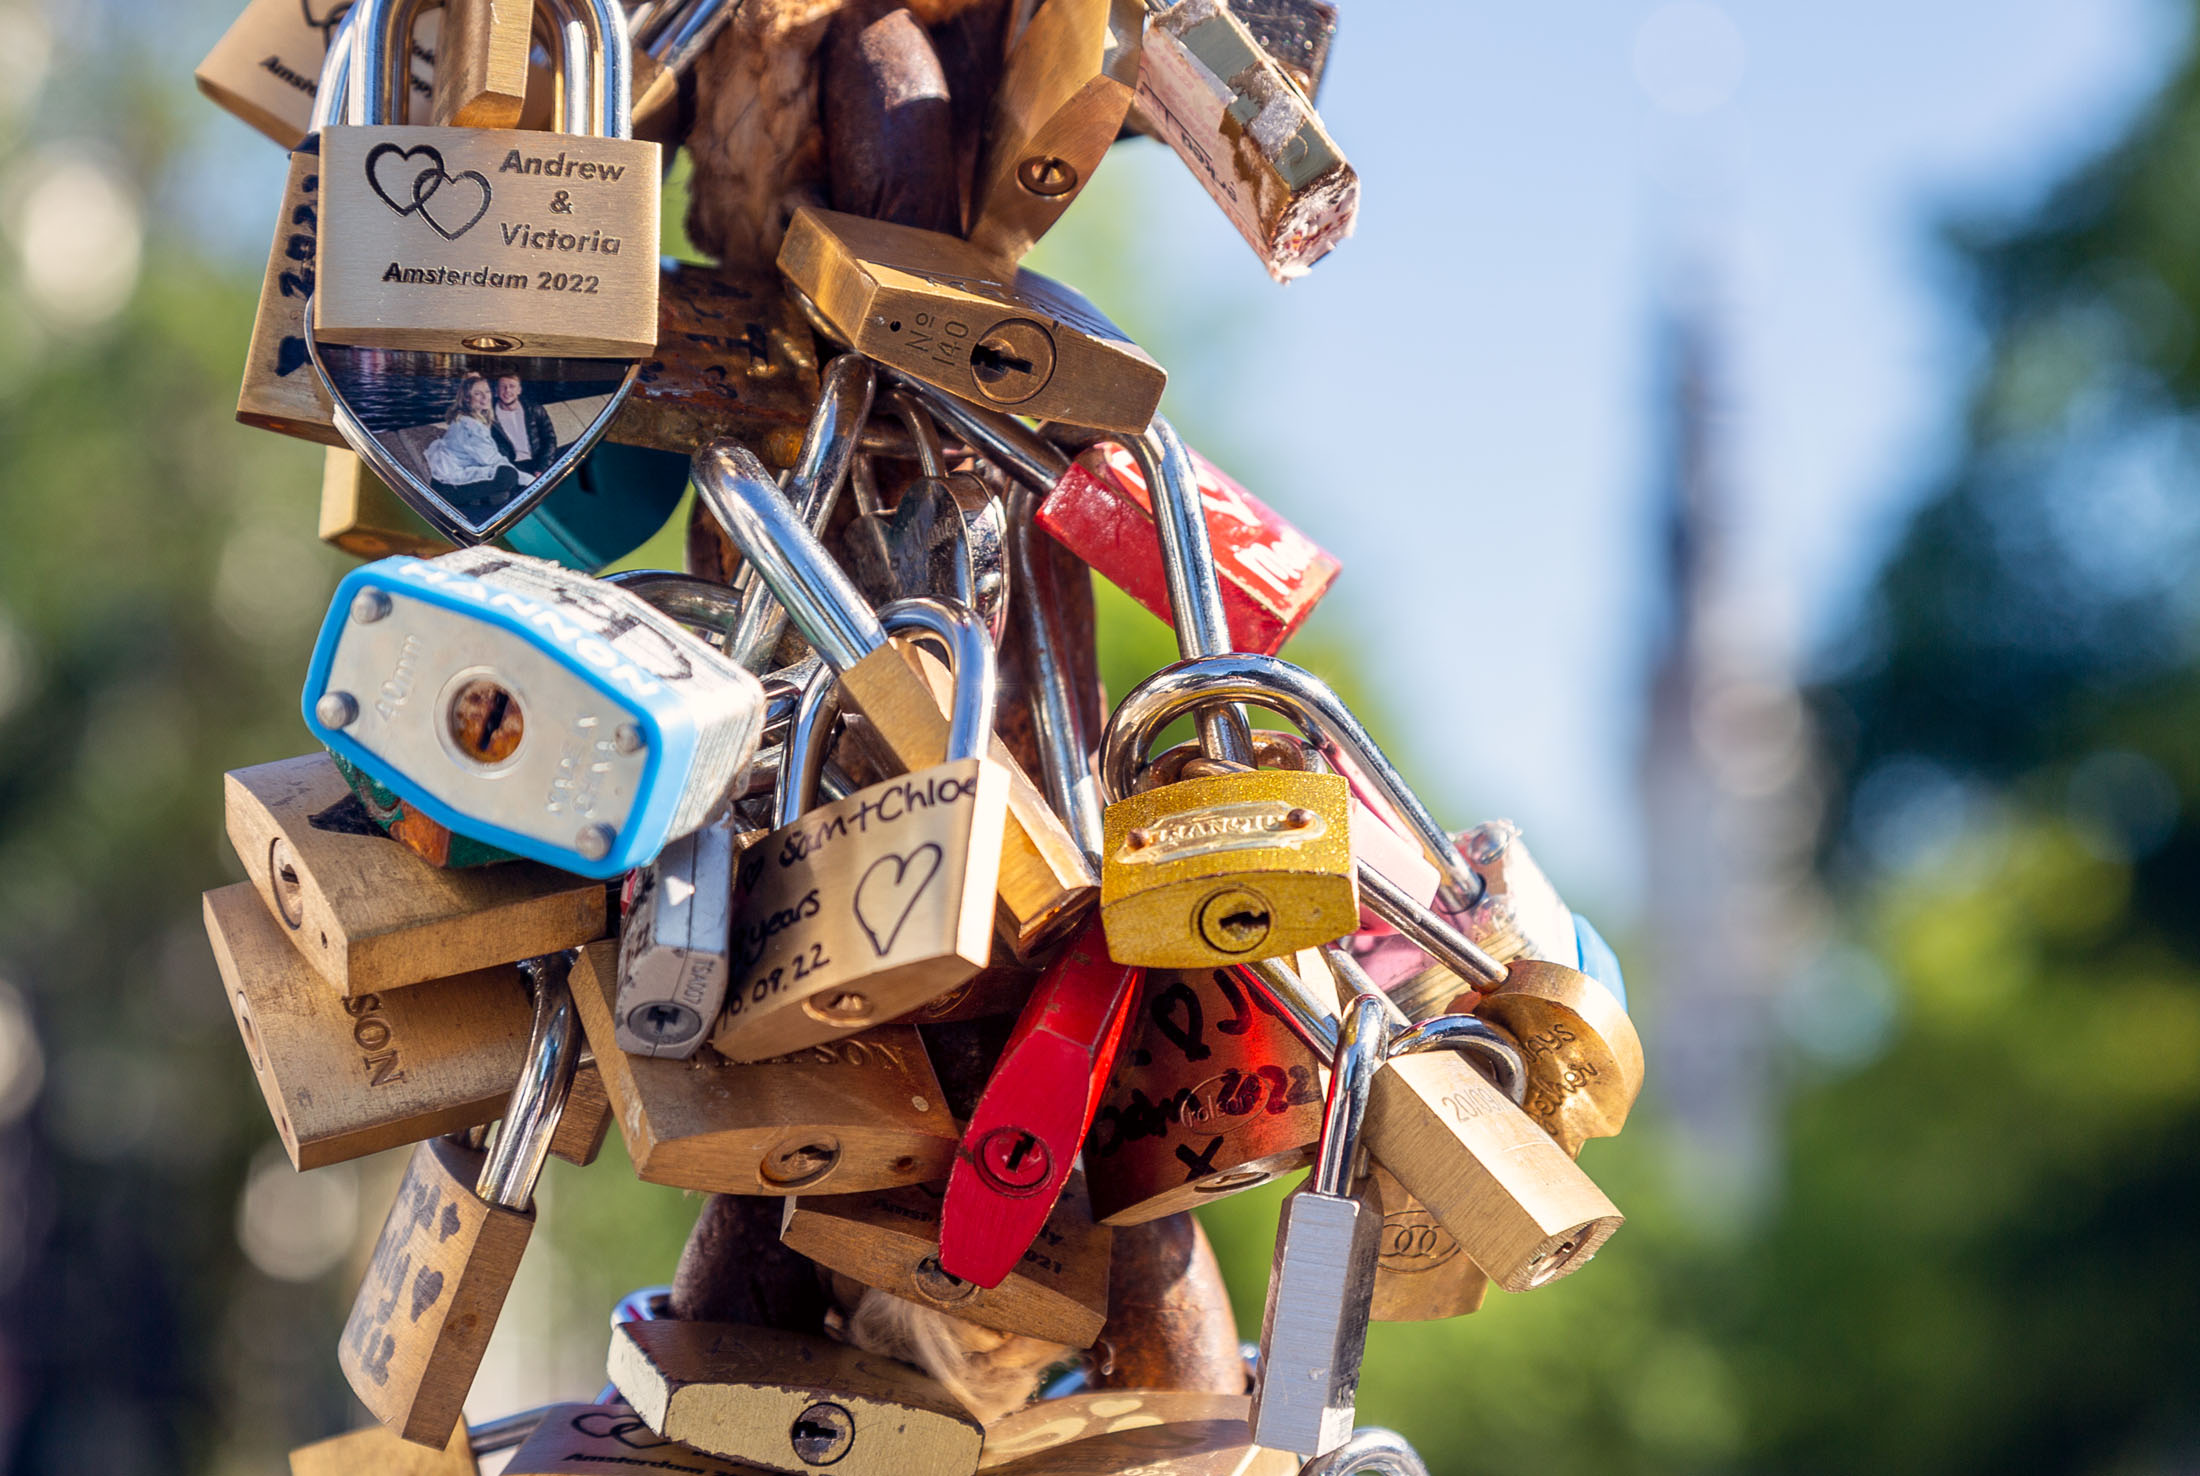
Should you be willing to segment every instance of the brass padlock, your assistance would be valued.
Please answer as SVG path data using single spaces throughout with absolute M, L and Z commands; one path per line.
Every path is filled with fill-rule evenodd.
M 969 240 L 981 250 L 1007 262 L 1017 262 L 1074 201 L 1115 140 L 1131 104 L 1139 70 L 1145 18 L 1142 0 L 1055 0 L 1041 7 L 1012 43 L 994 99 L 974 195 Z
M 640 1471 L 663 1476 L 754 1476 L 754 1468 L 736 1465 L 656 1435 L 628 1405 L 617 1401 L 551 1406 L 502 1468 L 501 1476 L 635 1476 Z
M 352 1431 L 292 1451 L 289 1457 L 290 1476 L 478 1476 L 479 1466 L 467 1427 L 462 1421 L 442 1448 L 406 1441 L 378 1425 Z
M 1040 1399 L 989 1425 L 980 1470 L 988 1470 L 1053 1452 L 1085 1440 L 1119 1432 L 1205 1421 L 1246 1421 L 1250 1402 L 1243 1394 L 1223 1394 L 1171 1389 L 1124 1388 L 1067 1394 Z
M 822 664 L 807 686 L 784 752 L 777 830 L 742 854 L 734 904 L 733 965 L 723 1014 L 710 1043 L 728 1059 L 751 1062 L 833 1039 L 894 1019 L 968 981 L 988 963 L 1009 785 L 1008 771 L 987 757 L 997 685 L 994 646 L 973 611 L 917 598 L 889 605 L 880 617 L 889 630 L 926 630 L 950 643 L 956 672 L 956 706 L 946 762 L 873 785 L 819 810 L 802 812 L 807 782 L 819 769 L 833 716 L 828 699 L 838 676 Z
M 736 1324 L 662 1320 L 625 1322 L 613 1330 L 608 1376 L 628 1405 L 659 1435 L 748 1466 L 798 1474 L 829 1465 L 837 1476 L 968 1476 L 977 1469 L 984 1432 L 944 1387 L 912 1367 L 826 1339 Z
M 351 8 L 341 3 L 303 3 L 299 0 L 249 0 L 243 10 L 196 68 L 194 78 L 201 93 L 286 149 L 295 149 L 313 130 L 312 114 L 324 91 L 320 81 Z M 442 11 L 431 11 L 421 16 L 411 39 L 409 94 L 417 106 L 428 103 L 435 71 Z
M 203 895 L 205 928 L 246 1050 L 284 1148 L 299 1170 L 314 1168 L 474 1126 L 493 1119 L 525 1060 L 529 1007 L 519 971 L 506 965 L 385 991 L 342 996 L 315 971 L 250 884 L 238 883 Z
M 1602 983 L 1583 972 L 1554 963 L 1521 959 L 1510 964 L 1504 985 L 1484 996 L 1474 1013 L 1503 1027 L 1517 1040 L 1528 1070 L 1524 1108 L 1570 1156 L 1578 1157 L 1586 1138 L 1618 1135 L 1641 1088 L 1645 1067 L 1641 1040 L 1625 1010 Z
M 513 129 L 519 127 L 527 99 L 535 6 L 532 0 L 445 0 L 440 38 L 443 43 L 431 91 L 429 122 L 438 127 Z
M 416 1146 L 344 1330 L 338 1360 L 355 1393 L 384 1425 L 408 1440 L 442 1446 L 450 1437 L 534 1227 L 533 1192 L 566 1101 L 582 1044 L 566 979 L 567 959 L 555 957 L 530 963 L 537 994 L 526 1064 L 514 1086 L 492 1150 L 487 1155 L 447 1137 Z
M 1096 1224 L 1081 1179 L 1074 1175 L 1032 1246 L 1002 1283 L 989 1289 L 950 1275 L 939 1264 L 940 1192 L 935 1184 L 861 1194 L 806 1196 L 788 1201 L 781 1242 L 815 1262 L 863 1284 L 978 1325 L 1076 1347 L 1090 1347 L 1106 1319 L 1112 1231 Z
M 1084 1161 L 1096 1215 L 1109 1226 L 1136 1225 L 1259 1185 L 1309 1164 L 1322 1119 L 1323 1089 L 1315 1057 L 1258 995 L 1227 972 L 1199 970 L 1149 975 L 1128 1039 L 1084 1147 Z
M 1091 304 L 1068 287 L 1002 261 L 955 237 L 805 206 L 795 211 L 777 258 L 781 272 L 809 300 L 829 334 L 862 354 L 978 404 L 1123 433 L 1141 431 L 1152 418 L 1167 378 L 1164 370 Z
M 224 779 L 228 838 L 250 881 L 306 959 L 341 995 L 358 996 L 540 955 L 600 938 L 608 923 L 605 885 L 530 862 L 457 870 L 437 868 L 377 830 L 327 754 L 317 753 L 231 772 Z
M 1219 1401 L 1211 1410 L 1194 1410 L 1188 1418 L 1114 1429 L 1007 1461 L 990 1468 L 997 1476 L 1184 1476 L 1298 1476 L 1301 1461 L 1295 1454 L 1256 1446 L 1246 1419 Z
M 639 1178 L 695 1191 L 774 1196 L 810 1192 L 854 1192 L 945 1178 L 960 1134 L 915 1027 L 886 1026 L 769 1061 L 736 1065 L 706 1047 L 687 1059 L 631 1057 L 615 1043 L 616 945 L 605 941 L 585 948 L 573 972 L 573 992 L 628 1152 Z
M 317 244 L 312 330 L 318 342 L 449 353 L 513 353 L 640 360 L 656 346 L 660 146 L 631 138 L 631 44 L 623 8 L 609 0 L 574 0 L 573 12 L 587 45 L 568 48 L 567 67 L 586 59 L 590 76 L 565 75 L 564 137 L 508 130 L 403 125 L 392 122 L 396 75 L 420 0 L 365 0 L 358 8 L 347 122 L 323 128 L 324 222 Z

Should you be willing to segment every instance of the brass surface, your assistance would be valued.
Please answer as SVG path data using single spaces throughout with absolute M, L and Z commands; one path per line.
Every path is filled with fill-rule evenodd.
M 1558 964 L 1520 958 L 1511 964 L 1504 985 L 1476 1005 L 1475 1012 L 1513 1034 L 1528 1068 L 1526 1110 L 1570 1156 L 1578 1156 L 1585 1139 L 1618 1135 L 1643 1084 L 1645 1065 L 1641 1040 L 1626 1012 L 1605 986 L 1590 976 Z
M 1255 1446 L 1244 1418 L 1192 1419 L 1102 1433 L 991 1468 L 1001 1476 L 1296 1476 L 1302 1462 L 1297 1455 Z
M 1340 775 L 1260 770 L 1180 781 L 1122 799 L 1105 808 L 1100 906 L 1111 956 L 1121 962 L 1168 968 L 1211 967 L 1285 955 L 1347 935 L 1357 927 L 1358 893 L 1350 842 L 1348 784 Z
M 401 554 L 430 559 L 454 548 L 394 493 L 347 447 L 325 447 L 318 530 L 320 539 L 366 562 Z
M 584 1061 L 578 1066 L 552 1136 L 549 1153 L 583 1168 L 592 1164 L 600 1153 L 611 1124 L 611 1107 L 599 1067 L 592 1061 Z
M 367 834 L 315 823 L 352 800 L 351 792 L 325 752 L 229 772 L 224 782 L 228 838 L 249 878 L 305 958 L 340 994 L 357 996 L 559 951 L 601 937 L 606 927 L 606 888 L 598 883 L 525 860 L 459 870 L 438 868 L 366 824 Z
M 824 1339 L 727 1323 L 646 1321 L 621 1324 L 613 1334 L 607 1373 L 621 1394 L 654 1432 L 710 1453 L 771 1470 L 802 1473 L 824 1464 L 839 1476 L 966 1476 L 977 1469 L 983 1431 L 942 1386 L 907 1364 Z M 830 1406 L 849 1435 L 843 1450 L 826 1460 L 801 1460 L 792 1441 L 834 1417 L 818 1406 Z
M 732 927 L 733 966 L 724 1009 L 709 1043 L 731 1061 L 756 1061 L 845 1036 L 905 1014 L 967 982 L 988 963 L 1009 779 L 1007 770 L 984 759 L 967 759 L 900 775 L 807 813 L 746 849 L 739 858 Z
M 616 1046 L 614 1032 L 616 944 L 590 944 L 571 973 L 572 992 L 631 1160 L 641 1179 L 693 1190 L 758 1195 L 871 1190 L 945 1178 L 960 1134 L 915 1027 L 887 1026 L 771 1061 L 736 1065 L 706 1047 L 688 1059 L 653 1059 L 629 1055 Z
M 306 134 L 331 26 L 326 24 L 336 6 L 303 4 L 300 0 L 251 0 L 194 71 L 200 92 L 286 149 L 295 147 Z M 435 50 L 442 16 L 437 10 L 423 12 L 413 35 L 412 95 L 416 102 L 426 103 L 436 62 Z
M 288 1459 L 292 1476 L 478 1476 L 478 1465 L 473 1455 L 467 1429 L 461 1421 L 443 1448 L 409 1442 L 378 1426 L 356 1430 L 294 1450 Z
M 657 1436 L 627 1405 L 615 1401 L 601 1404 L 560 1404 L 547 1409 L 541 1422 L 502 1466 L 502 1476 L 638 1476 L 642 1473 L 667 1473 L 671 1476 L 753 1476 L 755 1467 L 737 1465 Z
M 338 1360 L 355 1393 L 382 1424 L 405 1439 L 442 1445 L 457 1420 L 534 1227 L 535 1215 L 488 1204 L 473 1193 L 484 1155 L 441 1137 L 415 1146 L 343 1332 Z
M 322 190 L 318 146 L 312 152 L 296 151 L 290 155 L 284 191 L 252 325 L 235 414 L 239 422 L 336 447 L 345 444 L 333 424 L 331 404 L 307 358 L 303 336 L 304 306 L 312 293 Z
M 657 320 L 660 146 L 644 141 L 492 129 L 333 125 L 322 133 L 323 203 L 315 256 L 314 327 L 321 342 L 456 353 L 494 343 L 496 352 L 640 360 L 656 348 Z M 423 149 L 434 151 L 442 182 L 421 200 L 414 177 Z
M 1382 1221 L 1370 1316 L 1375 1321 L 1430 1321 L 1469 1314 L 1481 1308 L 1490 1280 L 1447 1229 L 1379 1163 L 1373 1166 L 1369 1196 Z
M 1265 1182 L 1309 1164 L 1322 1120 L 1323 1088 L 1313 1055 L 1279 1019 L 1262 1008 L 1245 986 L 1225 972 L 1199 970 L 1149 974 L 1121 1056 L 1084 1147 L 1084 1162 L 1096 1213 L 1107 1225 L 1128 1226 L 1170 1215 Z
M 990 1469 L 1106 1434 L 1200 1421 L 1246 1421 L 1250 1404 L 1247 1396 L 1173 1390 L 1113 1389 L 1062 1396 L 1027 1405 L 988 1425 L 980 1470 Z
M 1006 261 L 1018 261 L 1074 201 L 1118 135 L 1134 94 L 1143 39 L 1143 0 L 1049 0 L 1017 38 L 994 96 L 992 117 L 979 169 L 969 240 L 981 250 Z
M 1623 1220 L 1609 1200 L 1537 1123 L 1489 1084 L 1462 1057 L 1447 1050 L 1395 1058 L 1374 1077 L 1362 1138 L 1370 1150 L 1458 1241 L 1463 1249 L 1503 1290 L 1524 1291 L 1579 1270 Z
M 442 45 L 434 72 L 429 121 L 439 127 L 510 129 L 518 127 L 527 98 L 534 13 L 534 0 L 446 0 L 441 30 Z
M 414 985 L 405 989 L 343 997 L 310 966 L 250 884 L 239 883 L 205 893 L 202 908 L 207 934 L 242 1041 L 279 1136 L 296 1168 L 310 1169 L 485 1123 L 497 1117 L 524 1063 L 531 1011 L 526 988 L 516 968 L 505 966 Z
M 781 1241 L 824 1267 L 917 1304 L 941 1310 L 977 1325 L 1078 1347 L 1091 1346 L 1106 1317 L 1112 1231 L 1094 1223 L 1081 1175 L 1072 1174 L 1052 1214 L 1018 1264 L 997 1287 L 986 1288 L 948 1276 L 938 1265 L 941 1198 L 938 1185 L 919 1185 L 873 1193 L 802 1197 L 788 1200 Z
M 989 746 L 988 759 L 1008 772 L 1007 812 L 997 884 L 1003 929 L 1017 950 L 1027 954 L 1068 933 L 1097 895 L 1099 879 L 1069 830 L 997 736 Z M 916 772 L 944 761 L 948 735 L 946 671 L 933 658 L 896 639 L 890 642 L 841 673 L 841 691 L 867 719 L 871 730 L 904 772 Z
M 1128 434 L 1143 431 L 1159 403 L 1166 372 L 1088 302 L 1062 285 L 1008 264 L 957 238 L 804 206 L 795 213 L 779 253 L 778 266 L 851 348 L 976 404 Z

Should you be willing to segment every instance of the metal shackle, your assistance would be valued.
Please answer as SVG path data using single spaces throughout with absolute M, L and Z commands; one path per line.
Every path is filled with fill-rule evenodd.
M 1373 992 L 1358 994 L 1341 1014 L 1330 1086 L 1311 1184 L 1316 1192 L 1336 1199 L 1350 1196 L 1360 1137 L 1374 1078 L 1387 1058 L 1390 1034 L 1385 1000 Z
M 1348 1441 L 1331 1452 L 1311 1458 L 1300 1468 L 1299 1476 L 1429 1476 L 1429 1469 L 1413 1448 L 1397 1433 L 1381 1427 L 1366 1427 L 1355 1431 Z
M 886 634 L 876 614 L 791 505 L 757 458 L 737 441 L 720 438 L 694 456 L 693 478 L 698 494 L 768 590 L 822 658 L 837 670 L 852 666 L 884 644 Z
M 632 41 L 624 8 L 614 0 L 545 0 L 555 22 L 564 102 L 559 132 L 624 139 L 631 137 Z M 354 125 L 385 125 L 396 121 L 397 105 L 410 83 L 410 44 L 414 23 L 426 0 L 360 0 L 353 10 L 356 20 L 346 121 Z
M 337 19 L 331 32 L 310 110 L 306 133 L 310 137 L 345 117 L 355 50 L 354 29 L 358 8 L 354 7 L 344 11 Z
M 946 747 L 946 761 L 984 758 L 991 743 L 998 694 L 998 655 L 983 620 L 965 604 L 929 597 L 910 597 L 890 602 L 877 613 L 884 628 L 889 634 L 915 633 L 932 636 L 944 647 L 954 678 L 954 699 L 950 711 L 950 729 Z
M 1390 1037 L 1385 1059 L 1437 1049 L 1452 1049 L 1476 1058 L 1486 1067 L 1485 1073 L 1518 1106 L 1526 1100 L 1527 1072 L 1524 1057 L 1515 1043 L 1497 1027 L 1472 1015 L 1443 1015 L 1412 1025 L 1401 1024 Z M 1357 994 L 1380 994 L 1359 963 L 1344 948 L 1326 947 L 1325 958 L 1342 983 Z
M 1145 753 L 1171 721 L 1189 711 L 1222 700 L 1260 706 L 1290 718 L 1319 747 L 1345 749 L 1414 830 L 1443 879 L 1446 900 L 1459 910 L 1472 906 L 1482 893 L 1482 884 L 1459 855 L 1452 840 L 1357 719 L 1327 685 L 1303 669 L 1275 657 L 1252 653 L 1182 659 L 1157 671 L 1126 694 L 1109 720 L 1102 746 L 1102 783 L 1115 799 L 1132 792 Z
M 628 590 L 668 617 L 715 640 L 718 645 L 730 640 L 741 610 L 741 602 L 736 592 L 726 585 L 692 575 L 657 569 L 632 569 L 597 576 L 605 583 Z
M 1181 656 L 1187 658 L 1229 655 L 1232 645 L 1198 479 L 1187 449 L 1166 418 L 1156 413 L 1145 432 L 1128 443 L 1145 479 L 1160 550 L 1168 602 Z M 1249 725 L 1241 708 L 1223 701 L 1195 709 L 1200 744 L 1211 759 L 1250 765 L 1254 759 Z
M 794 824 L 806 810 L 814 807 L 833 728 L 841 709 L 837 672 L 820 661 L 801 687 L 794 711 L 781 744 L 779 768 L 775 787 L 773 827 L 780 828 Z
M 529 1209 L 576 1072 L 583 1041 L 568 981 L 574 955 L 569 952 L 524 961 L 520 966 L 535 985 L 534 1009 L 526 1062 L 512 1092 L 476 1185 L 477 1196 L 491 1204 L 523 1212 Z

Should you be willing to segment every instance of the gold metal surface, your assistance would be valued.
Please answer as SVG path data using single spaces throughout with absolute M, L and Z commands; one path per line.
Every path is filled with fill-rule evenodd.
M 1315 1058 L 1276 1016 L 1262 1009 L 1249 989 L 1224 970 L 1149 974 L 1122 1052 L 1083 1151 L 1095 1212 L 1105 1224 L 1127 1227 L 1172 1214 L 1258 1185 L 1309 1164 L 1323 1114 L 1323 1086 Z
M 1015 1268 L 997 1287 L 985 1288 L 947 1275 L 938 1265 L 941 1190 L 936 1184 L 869 1193 L 803 1197 L 789 1200 L 781 1240 L 820 1265 L 923 1306 L 938 1309 L 978 1325 L 1078 1347 L 1090 1347 L 1106 1319 L 1111 1230 L 1095 1224 L 1081 1175 L 1072 1173 L 1053 1212 Z
M 900 775 L 805 814 L 741 852 L 734 896 L 731 975 L 723 1011 L 709 1043 L 731 1061 L 761 1060 L 845 1036 L 895 1018 L 968 981 L 988 963 L 1009 779 L 1006 770 L 984 759 L 967 759 Z
M 317 149 L 290 154 L 284 191 L 252 326 L 235 414 L 239 422 L 336 447 L 345 444 L 333 424 L 331 404 L 307 358 L 303 336 L 304 307 L 312 291 L 321 199 L 321 160 Z
M 559 951 L 600 937 L 607 926 L 605 885 L 524 860 L 457 870 L 437 868 L 373 828 L 361 815 L 358 828 L 329 829 L 326 817 L 340 813 L 353 796 L 326 752 L 230 772 L 224 780 L 228 837 L 250 880 L 306 959 L 340 994 L 357 996 Z
M 416 1144 L 343 1332 L 338 1360 L 355 1393 L 383 1425 L 406 1439 L 442 1446 L 460 1413 L 531 1234 L 536 1216 L 486 1203 L 473 1193 L 484 1156 L 444 1137 Z
M 531 1012 L 527 990 L 516 968 L 506 966 L 346 999 L 313 970 L 250 884 L 238 883 L 203 895 L 204 923 L 243 1044 L 284 1147 L 296 1168 L 309 1170 L 496 1119 L 524 1064 Z
M 329 446 L 325 449 L 318 529 L 320 539 L 362 560 L 370 561 L 401 554 L 430 559 L 454 548 L 381 481 L 348 447 Z
M 323 205 L 315 258 L 314 325 L 319 339 L 331 343 L 456 353 L 494 343 L 497 351 L 578 357 L 644 359 L 657 344 L 660 146 L 644 141 L 491 129 L 333 125 L 322 133 Z M 432 166 L 432 184 L 421 189 L 422 169 Z
M 1590 976 L 1559 964 L 1523 959 L 1511 963 L 1505 983 L 1476 1007 L 1475 1012 L 1514 1035 L 1527 1066 L 1529 1082 L 1525 1110 L 1571 1156 L 1577 1157 L 1586 1138 L 1618 1135 L 1644 1082 L 1645 1063 L 1641 1041 L 1627 1013 L 1604 985 Z
M 434 72 L 429 121 L 440 127 L 511 129 L 518 127 L 527 98 L 534 13 L 533 0 L 446 0 L 440 35 L 443 43 Z
M 285 148 L 294 148 L 305 136 L 336 6 L 307 4 L 297 0 L 249 0 L 240 14 L 194 71 L 200 92 Z M 425 104 L 436 63 L 440 11 L 423 12 L 413 34 L 412 91 L 414 99 Z
M 1370 1189 L 1373 1204 L 1382 1217 L 1377 1265 L 1370 1308 L 1372 1321 L 1429 1321 L 1470 1314 L 1482 1307 L 1490 1279 L 1427 1208 L 1379 1163 L 1374 1166 Z
M 1250 1429 L 1243 1418 L 1183 1420 L 1104 1433 L 993 1467 L 999 1476 L 1296 1476 L 1302 1462 L 1296 1454 L 1253 1446 Z
M 407 1441 L 378 1426 L 356 1430 L 292 1451 L 288 1460 L 292 1476 L 478 1476 L 478 1465 L 473 1455 L 467 1429 L 462 1422 L 455 1427 L 450 1440 L 441 1449 Z
M 887 1026 L 771 1061 L 736 1066 L 706 1047 L 687 1060 L 632 1057 L 617 1047 L 614 1032 L 616 945 L 605 941 L 585 948 L 571 975 L 571 990 L 635 1171 L 644 1180 L 698 1191 L 764 1195 L 857 1192 L 945 1178 L 960 1135 L 921 1039 L 913 1026 Z
M 779 253 L 779 268 L 815 305 L 835 333 L 860 352 L 973 403 L 1127 434 L 1144 431 L 1158 404 L 1166 376 L 1160 367 L 1080 295 L 1056 282 L 1014 267 L 957 238 L 805 206 L 795 213 Z
M 1071 1394 L 1027 1405 L 988 1425 L 980 1469 L 987 1470 L 1106 1434 L 1200 1421 L 1245 1421 L 1250 1413 L 1248 1397 L 1191 1391 L 1124 1389 Z
M 645 1473 L 661 1473 L 665 1476 L 753 1476 L 757 1468 L 734 1464 L 657 1436 L 628 1405 L 616 1401 L 600 1404 L 564 1404 L 551 1407 L 502 1468 L 501 1476 L 641 1476 Z
M 1008 262 L 1018 261 L 1076 199 L 1120 131 L 1136 86 L 1144 25 L 1143 0 L 1048 0 L 1016 40 L 994 96 L 992 117 L 980 166 L 969 240 L 981 250 Z
M 657 1433 L 709 1453 L 772 1470 L 801 1473 L 826 1465 L 837 1476 L 964 1476 L 977 1469 L 983 1429 L 942 1386 L 908 1365 L 825 1339 L 735 1324 L 663 1320 L 627 1322 L 614 1329 L 608 1366 L 609 1378 L 638 1415 Z M 796 1442 L 811 1442 L 814 1455 L 798 1456 Z
M 1105 808 L 1100 903 L 1111 956 L 1121 962 L 1171 968 L 1211 967 L 1284 955 L 1347 935 L 1357 927 L 1358 890 L 1351 854 L 1348 781 L 1338 775 L 1259 770 L 1183 781 L 1130 796 Z

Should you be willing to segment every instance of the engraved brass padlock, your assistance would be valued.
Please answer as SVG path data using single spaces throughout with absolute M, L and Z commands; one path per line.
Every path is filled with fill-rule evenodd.
M 327 0 L 251 0 L 194 71 L 199 91 L 285 148 L 294 149 L 316 128 L 311 117 L 325 90 L 321 81 L 352 7 Z M 439 10 L 421 15 L 411 38 L 409 94 L 417 106 L 428 103 L 437 60 L 436 49 L 443 17 Z
M 782 273 L 814 306 L 832 335 L 860 353 L 978 404 L 1125 433 L 1137 433 L 1153 418 L 1166 378 L 1166 372 L 1091 304 L 1064 285 L 1015 267 L 956 237 L 804 206 L 794 213 L 777 260 Z
M 614 1330 L 607 1372 L 621 1395 L 656 1434 L 745 1465 L 802 1475 L 816 1467 L 830 1467 L 837 1476 L 968 1476 L 977 1469 L 983 1429 L 941 1385 L 907 1364 L 820 1338 L 736 1324 L 660 1320 L 625 1322 Z
M 502 1468 L 502 1476 L 635 1476 L 640 1471 L 662 1476 L 753 1476 L 753 1468 L 734 1464 L 655 1434 L 632 1408 L 619 1400 L 551 1406 Z
M 914 1026 L 886 1026 L 769 1061 L 731 1064 L 706 1045 L 685 1061 L 631 1056 L 616 1044 L 614 1016 L 615 944 L 589 945 L 573 972 L 573 992 L 632 1164 L 642 1180 L 698 1191 L 775 1197 L 804 1192 L 849 1193 L 942 1179 L 959 1137 L 937 1075 Z
M 656 341 L 659 145 L 631 139 L 631 44 L 623 8 L 609 0 L 574 0 L 575 19 L 588 44 L 566 49 L 564 134 L 394 124 L 390 102 L 419 0 L 363 0 L 354 27 L 354 56 L 347 122 L 323 128 L 324 218 L 317 249 L 312 329 L 319 342 L 453 353 L 465 351 L 640 359 Z
M 1614 1136 L 1622 1129 L 1643 1082 L 1644 1058 L 1640 1038 L 1625 1010 L 1604 985 L 1585 973 L 1554 963 L 1517 959 L 1509 968 L 1504 985 L 1483 997 L 1474 1013 L 1503 1027 L 1515 1038 L 1526 1063 L 1527 1085 L 1523 1108 L 1572 1156 L 1578 1157 L 1586 1138 Z
M 338 1359 L 354 1391 L 384 1425 L 409 1440 L 441 1447 L 448 1442 L 535 1225 L 532 1195 L 569 1092 L 582 1046 L 566 981 L 567 959 L 555 956 L 531 964 L 537 993 L 527 1063 L 514 1086 L 494 1146 L 486 1156 L 453 1139 L 438 1139 L 416 1146 L 345 1327 Z
M 764 1059 L 887 1022 L 967 981 L 988 963 L 1009 783 L 1007 771 L 987 758 L 997 681 L 992 641 L 969 609 L 922 599 L 897 602 L 880 613 L 889 631 L 924 629 L 950 643 L 956 674 L 956 709 L 945 763 L 884 781 L 816 811 L 801 811 L 805 780 L 816 772 L 832 717 L 825 700 L 838 677 L 822 664 L 805 692 L 782 762 L 779 828 L 742 854 L 734 908 L 733 965 L 723 1015 L 711 1038 L 714 1049 L 736 1062 Z
M 943 1198 L 937 1186 L 927 1185 L 867 1193 L 801 1197 L 788 1202 L 781 1241 L 819 1264 L 859 1282 L 978 1325 L 1076 1347 L 1090 1347 L 1106 1319 L 1112 1230 L 1096 1224 L 1082 1182 L 1073 1175 L 1053 1210 L 1010 1272 L 989 1287 L 961 1279 L 941 1267 L 939 1236 Z

